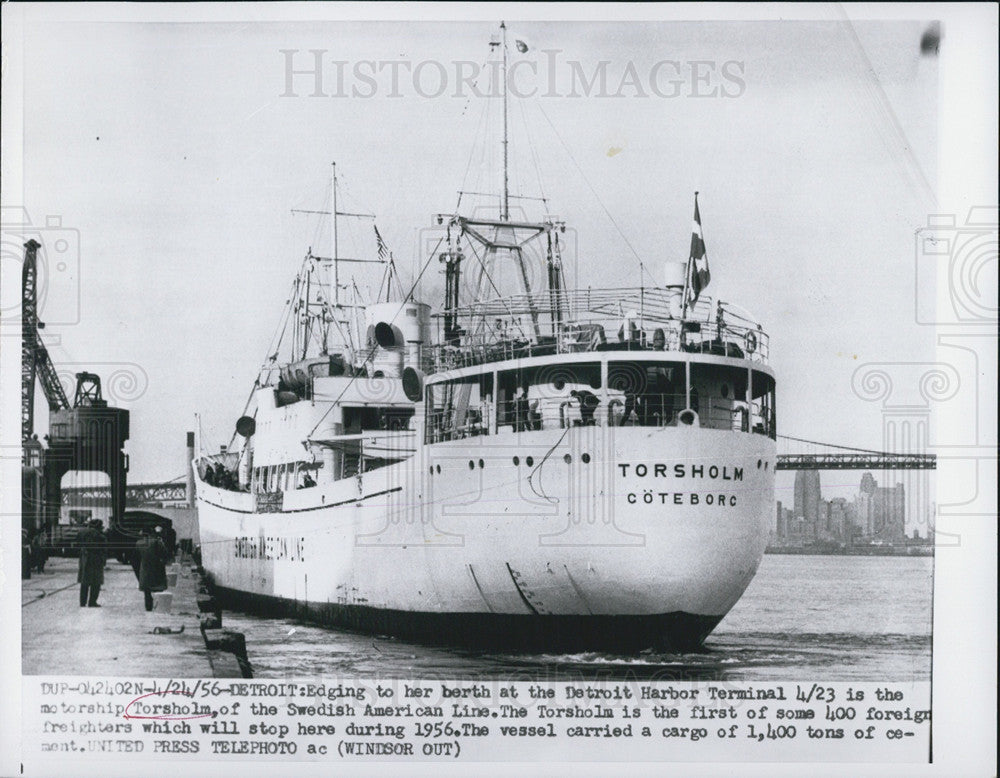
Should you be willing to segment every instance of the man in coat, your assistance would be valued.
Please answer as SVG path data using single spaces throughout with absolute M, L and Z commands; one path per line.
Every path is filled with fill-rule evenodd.
M 100 530 L 101 522 L 95 519 L 89 522 L 87 529 L 79 536 L 81 545 L 78 572 L 78 583 L 80 583 L 80 592 L 79 601 L 80 607 L 100 607 L 97 601 L 104 581 L 104 569 L 106 558 L 105 537 Z
M 139 556 L 139 588 L 144 592 L 145 608 L 148 612 L 153 609 L 153 600 L 152 593 L 167 590 L 166 563 L 169 555 L 166 547 L 159 535 L 154 533 L 149 527 L 144 527 L 143 536 L 137 543 L 137 549 Z M 161 527 L 155 527 L 156 533 L 162 532 Z
M 44 532 L 40 531 L 35 534 L 31 544 L 31 563 L 32 569 L 40 573 L 44 573 L 44 567 L 48 558 L 48 554 L 45 547 L 45 537 Z

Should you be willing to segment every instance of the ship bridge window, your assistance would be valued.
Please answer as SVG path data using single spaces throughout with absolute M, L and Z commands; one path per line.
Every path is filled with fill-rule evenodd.
M 608 423 L 613 426 L 661 426 L 676 425 L 678 413 L 686 408 L 685 381 L 685 365 L 681 362 L 660 362 L 612 360 L 608 365 L 608 404 L 607 413 Z
M 690 408 L 698 413 L 700 426 L 704 428 L 750 431 L 750 413 L 747 401 L 748 371 L 745 367 L 694 362 L 691 365 Z
M 414 414 L 414 407 L 390 406 L 362 406 L 358 407 L 344 406 L 343 411 L 344 434 L 357 434 L 368 431 L 396 431 L 409 429 L 410 421 Z
M 425 438 L 426 443 L 439 442 L 489 434 L 489 423 L 494 402 L 493 374 L 481 374 L 458 380 L 431 384 L 426 387 Z
M 601 406 L 605 403 L 602 394 L 601 366 L 599 362 L 560 363 L 502 371 L 497 374 L 497 430 L 520 432 L 545 429 L 603 424 Z
M 775 439 L 776 435 L 775 381 L 769 374 L 754 370 L 752 374 L 752 399 L 750 413 L 751 430 L 757 434 L 763 434 Z

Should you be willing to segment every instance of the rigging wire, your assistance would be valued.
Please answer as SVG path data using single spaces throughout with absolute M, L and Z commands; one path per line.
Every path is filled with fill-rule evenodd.
M 540 197 L 547 210 L 547 199 L 544 190 L 542 177 L 537 152 L 530 131 L 529 125 L 527 121 L 524 105 L 524 100 L 519 101 L 520 111 L 526 139 L 535 171 L 538 187 Z
M 276 328 L 271 337 L 265 359 L 272 364 L 276 359 L 288 327 L 288 323 L 296 297 L 301 270 L 292 283 L 292 286 Z M 268 368 L 266 364 L 261 366 L 240 415 L 245 415 L 256 391 L 261 385 L 261 373 Z M 232 446 L 237 434 L 234 430 L 228 446 Z M 308 258 L 303 261 L 303 268 Z
M 297 318 L 304 302 L 308 307 L 308 300 L 304 301 L 301 296 L 301 283 L 304 276 L 311 272 L 309 266 L 312 256 L 311 252 L 303 259 L 299 272 L 294 279 L 281 316 L 269 342 L 265 357 L 266 363 L 261 367 L 245 402 L 241 415 L 245 415 L 253 399 L 254 393 L 262 386 L 261 375 L 276 359 L 294 314 Z M 346 337 L 331 303 L 322 292 L 322 287 L 318 295 L 318 302 L 325 308 L 346 346 L 349 341 Z M 330 214 L 322 213 L 315 222 L 312 245 L 318 245 L 321 231 L 327 219 L 331 218 Z M 310 340 L 322 346 L 322 334 L 318 331 L 313 331 Z M 326 188 L 326 200 L 332 205 L 332 180 Z M 232 447 L 238 433 L 234 431 L 228 446 Z M 356 202 L 348 190 L 347 197 L 349 202 Z M 293 347 L 293 355 L 299 344 L 295 343 Z
M 655 280 L 646 268 L 644 262 L 606 206 L 589 180 L 567 144 L 543 108 L 539 104 L 539 109 L 570 158 L 579 173 L 602 209 L 625 243 L 639 262 L 640 272 L 640 285 L 641 283 L 641 274 L 644 273 L 649 276 L 651 284 L 655 285 Z
M 550 503 L 555 503 L 559 501 L 555 498 L 553 498 L 544 493 L 544 489 L 541 483 L 541 469 L 550 456 L 563 441 L 572 427 L 567 427 L 557 441 L 552 445 L 529 475 L 527 480 L 530 487 L 535 494 Z M 539 476 L 538 488 L 536 488 L 533 479 L 537 473 Z
M 778 434 L 777 437 L 782 439 L 832 448 L 863 453 L 894 456 L 892 452 L 879 451 L 870 449 L 860 448 L 840 445 L 806 439 L 785 435 Z
M 469 155 L 465 171 L 463 175 L 461 190 L 458 195 L 458 201 L 456 204 L 456 211 L 460 208 L 462 195 L 467 188 L 468 179 L 472 165 L 476 150 L 476 144 L 474 143 L 470 146 Z M 482 105 L 473 135 L 473 138 L 478 138 L 481 130 L 485 127 L 488 101 Z M 471 93 L 461 114 L 464 115 L 467 108 L 472 98 Z
M 468 245 L 481 267 L 482 274 L 486 277 L 497 296 L 497 300 L 503 305 L 512 322 L 516 322 L 516 325 L 522 336 L 527 339 L 528 337 L 522 326 L 520 317 L 516 317 L 497 287 L 488 271 L 485 263 L 476 250 L 475 245 L 472 240 L 467 238 Z M 485 314 L 482 318 L 485 320 Z
M 308 444 L 309 440 L 330 413 L 339 403 L 356 379 L 362 377 L 356 374 L 351 376 L 349 380 L 339 395 L 331 402 L 330 406 L 307 435 L 304 444 Z M 428 266 L 435 257 L 440 246 L 444 239 L 443 235 L 429 255 L 420 272 L 414 280 L 404 300 L 409 299 L 415 290 Z M 373 357 L 377 345 L 372 345 L 363 361 L 366 362 Z M 396 317 L 402 308 L 402 304 L 393 317 L 388 324 L 394 323 Z

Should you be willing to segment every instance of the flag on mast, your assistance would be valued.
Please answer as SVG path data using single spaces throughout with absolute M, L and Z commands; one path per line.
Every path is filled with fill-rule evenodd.
M 390 252 L 381 235 L 376 224 L 374 228 L 377 244 L 377 254 L 379 259 L 383 261 L 389 258 Z
M 710 283 L 710 273 L 702 230 L 697 194 L 695 192 L 695 200 L 694 219 L 689 261 L 689 279 L 690 299 L 689 304 L 693 306 L 696 302 L 700 293 Z

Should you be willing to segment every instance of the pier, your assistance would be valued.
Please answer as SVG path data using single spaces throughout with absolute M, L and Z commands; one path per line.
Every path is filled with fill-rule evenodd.
M 44 573 L 33 573 L 30 579 L 22 581 L 22 671 L 25 675 L 97 676 L 151 678 L 229 678 L 249 677 L 244 642 L 221 629 L 221 616 L 204 589 L 198 568 L 188 560 L 168 566 L 169 597 L 158 596 L 157 608 L 169 599 L 169 609 L 146 611 L 132 566 L 110 559 L 107 563 L 97 608 L 79 607 L 78 559 L 53 557 L 46 563 Z M 242 648 L 242 658 L 232 650 Z

